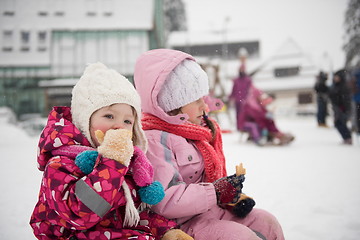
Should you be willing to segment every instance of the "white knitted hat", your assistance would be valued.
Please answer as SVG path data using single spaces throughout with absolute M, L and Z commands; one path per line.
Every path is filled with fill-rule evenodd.
M 124 103 L 133 107 L 137 114 L 134 126 L 135 140 L 134 145 L 139 146 L 142 150 L 146 151 L 147 143 L 140 121 L 141 115 L 141 110 L 140 97 L 132 84 L 123 76 L 114 70 L 108 68 L 102 63 L 98 62 L 98 63 L 89 64 L 86 68 L 83 74 L 72 90 L 71 110 L 73 122 L 77 128 L 81 131 L 90 142 L 92 146 L 95 146 L 91 139 L 90 130 L 90 118 L 93 113 L 102 107 L 109 106 L 116 103 Z
M 208 77 L 205 71 L 201 68 L 199 64 L 192 60 L 184 59 L 179 65 L 175 67 L 167 77 L 159 93 L 157 98 L 159 106 L 166 112 L 174 110 L 184 106 L 208 94 L 209 88 L 209 82 Z

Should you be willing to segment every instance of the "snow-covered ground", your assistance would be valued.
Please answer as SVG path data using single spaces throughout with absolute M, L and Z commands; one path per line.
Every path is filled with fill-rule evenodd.
M 227 159 L 227 168 L 229 174 L 234 172 L 235 167 L 239 162 L 243 162 L 247 172 L 244 191 L 255 199 L 257 203 L 256 207 L 265 209 L 276 215 L 283 227 L 286 239 L 293 240 L 354 240 L 360 238 L 360 142 L 353 146 L 345 146 L 340 144 L 340 137 L 334 128 L 323 129 L 316 126 L 314 116 L 306 118 L 288 118 L 278 119 L 277 123 L 281 130 L 289 131 L 296 135 L 296 139 L 293 144 L 283 147 L 258 147 L 245 141 L 245 135 L 240 141 L 240 135 L 234 132 L 223 135 L 224 148 Z M 1 193 L 0 202 L 0 239 L 34 239 L 31 228 L 28 223 L 33 208 L 36 203 L 41 177 L 36 165 L 37 137 L 30 137 L 20 128 L 0 120 L 0 131 L 3 135 L 0 139 L 0 153 L 2 161 L 3 170 L 0 176 L 0 189 Z M 224 128 L 229 127 L 229 122 L 222 118 Z

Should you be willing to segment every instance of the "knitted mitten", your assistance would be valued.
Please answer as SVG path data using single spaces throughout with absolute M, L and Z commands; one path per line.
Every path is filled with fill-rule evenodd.
M 153 182 L 153 168 L 150 162 L 143 152 L 136 145 L 134 148 L 134 153 L 133 157 L 131 161 L 130 168 L 132 172 L 133 178 L 137 185 L 141 187 L 138 192 L 142 201 L 148 204 L 153 205 L 157 204 L 163 199 L 165 195 L 163 187 L 160 182 L 157 181 Z
M 147 186 L 143 187 L 140 188 L 138 192 L 142 202 L 144 202 L 151 205 L 155 205 L 159 203 L 165 196 L 164 188 L 163 187 L 160 182 L 156 181 L 154 181 L 154 182 Z
M 129 167 L 132 173 L 133 177 L 135 181 L 138 186 L 143 187 L 149 185 L 153 182 L 153 177 L 154 173 L 153 168 L 150 162 L 146 156 L 139 147 L 135 146 L 134 147 L 134 153 Z
M 233 214 L 241 218 L 243 218 L 247 216 L 251 211 L 255 205 L 255 201 L 250 197 L 244 194 L 241 194 L 241 196 L 237 204 L 232 205 L 228 204 L 226 208 L 230 210 Z
M 98 152 L 96 151 L 91 150 L 87 150 L 78 154 L 75 159 L 75 163 L 85 175 L 91 173 L 94 167 L 96 160 L 98 156 Z
M 172 229 L 168 231 L 167 231 L 161 239 L 162 240 L 194 240 L 193 238 L 181 230 L 179 229 Z
M 95 131 L 95 135 L 101 145 L 97 149 L 99 153 L 103 156 L 117 161 L 121 163 L 126 166 L 128 166 L 134 151 L 132 140 L 132 132 L 128 130 L 124 129 L 109 129 L 105 134 L 100 130 Z
M 240 198 L 241 191 L 243 186 L 242 183 L 245 177 L 241 176 L 236 176 L 235 174 L 230 176 L 224 177 L 219 179 L 214 182 L 213 183 L 216 192 L 217 200 L 218 205 L 222 206 L 224 204 L 233 204 L 237 203 Z
M 226 205 L 226 208 L 232 212 L 235 215 L 241 218 L 243 218 L 247 216 L 251 211 L 255 205 L 255 201 L 250 197 L 243 193 L 241 193 L 240 196 L 239 200 L 235 203 L 231 203 Z M 236 166 L 236 175 L 240 177 L 241 175 L 244 182 L 245 178 L 246 171 L 245 167 L 244 169 L 242 164 Z M 241 185 L 241 190 L 242 188 L 242 183 Z

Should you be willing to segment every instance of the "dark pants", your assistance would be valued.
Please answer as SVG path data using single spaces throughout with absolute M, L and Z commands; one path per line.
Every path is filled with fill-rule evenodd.
M 326 118 L 328 114 L 327 109 L 328 100 L 326 96 L 318 95 L 317 98 L 317 122 L 320 124 L 326 124 Z
M 357 133 L 360 134 L 360 102 L 355 102 L 355 121 Z
M 348 127 L 347 128 L 347 123 L 349 119 L 349 114 L 345 113 L 342 111 L 341 111 L 339 107 L 335 106 L 333 106 L 334 112 L 334 124 L 336 128 L 344 140 L 349 139 L 351 139 L 351 133 Z

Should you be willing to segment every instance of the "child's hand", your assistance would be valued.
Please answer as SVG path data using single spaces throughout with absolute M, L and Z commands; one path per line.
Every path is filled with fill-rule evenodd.
M 224 204 L 234 204 L 238 202 L 240 198 L 240 194 L 242 193 L 242 187 L 243 187 L 242 183 L 244 180 L 244 175 L 240 175 L 238 176 L 234 174 L 233 175 L 221 178 L 213 182 L 215 189 L 217 197 L 217 201 L 218 205 L 222 206 Z
M 233 212 L 233 214 L 241 218 L 243 218 L 247 216 L 253 208 L 255 206 L 255 202 L 252 198 L 241 192 L 240 197 L 236 203 L 230 203 L 226 205 L 226 208 Z M 241 177 L 242 179 L 242 184 L 245 179 L 246 169 L 244 168 L 242 163 L 240 163 L 240 164 L 236 166 L 236 176 Z
M 132 173 L 133 178 L 135 182 L 140 188 L 138 192 L 142 202 L 152 205 L 159 203 L 163 199 L 165 195 L 163 187 L 160 182 L 157 181 L 153 182 L 153 167 L 148 159 L 138 146 L 134 146 L 134 154 L 132 158 L 131 163 L 129 167 Z
M 104 134 L 100 129 L 95 132 L 96 139 L 97 138 L 100 145 L 98 148 L 98 152 L 103 156 L 117 161 L 127 166 L 128 166 L 131 158 L 133 154 L 134 150 L 132 139 L 132 132 L 128 130 L 124 129 L 110 129 Z
M 247 216 L 251 211 L 255 205 L 255 201 L 250 197 L 242 193 L 240 198 L 238 202 L 235 204 L 229 204 L 225 207 L 228 209 L 235 215 L 238 217 L 243 218 Z
M 129 167 L 132 173 L 134 180 L 138 186 L 143 187 L 149 185 L 153 182 L 153 177 L 154 173 L 153 168 L 150 162 L 146 156 L 143 152 L 139 147 L 135 146 L 134 149 L 134 153 L 130 164 Z
M 161 239 L 162 240 L 194 240 L 193 238 L 181 230 L 179 229 L 172 229 L 168 231 L 167 231 Z
M 84 174 L 89 174 L 92 172 L 96 162 L 97 156 L 98 158 L 98 153 L 97 151 L 87 150 L 78 154 L 75 159 L 75 163 L 80 169 Z

